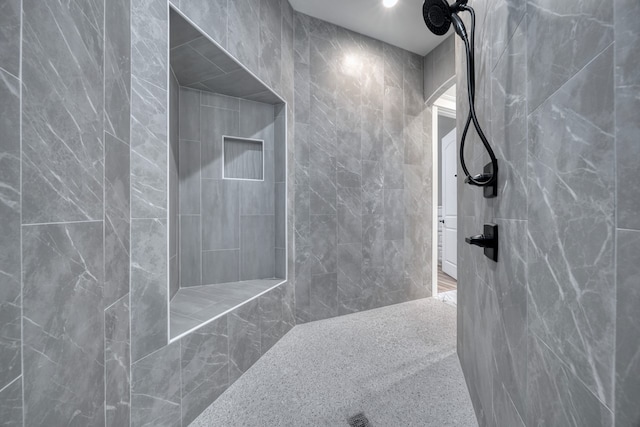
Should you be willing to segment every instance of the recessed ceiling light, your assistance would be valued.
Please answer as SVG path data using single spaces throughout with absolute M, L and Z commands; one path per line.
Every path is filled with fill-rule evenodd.
M 394 6 L 398 3 L 398 0 L 383 0 L 383 5 L 388 8 L 390 8 Z

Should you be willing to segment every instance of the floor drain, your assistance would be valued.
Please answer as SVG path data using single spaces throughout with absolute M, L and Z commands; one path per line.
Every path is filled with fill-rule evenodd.
M 359 413 L 349 418 L 348 419 L 349 426 L 354 427 L 372 427 L 372 426 L 367 418 L 364 414 L 365 413 Z

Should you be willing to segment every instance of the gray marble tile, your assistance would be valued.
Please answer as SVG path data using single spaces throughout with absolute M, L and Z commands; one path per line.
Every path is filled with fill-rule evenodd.
M 240 250 L 222 250 L 218 251 L 202 251 L 202 284 L 209 284 L 235 282 L 240 280 Z
M 23 107 L 22 181 L 23 223 L 34 223 L 96 220 L 102 218 L 103 131 L 103 7 L 88 3 L 65 6 L 26 2 L 23 6 L 22 78 L 24 87 L 22 103 Z
M 19 75 L 20 68 L 21 18 L 21 10 L 22 6 L 20 0 L 10 0 L 3 3 L 0 7 L 0 68 L 17 78 Z
M 355 243 L 362 243 L 362 191 L 360 188 L 340 188 L 338 191 L 338 244 Z
M 286 333 L 286 327 L 284 319 L 283 307 L 284 293 L 285 288 L 280 286 L 262 295 L 258 299 L 260 318 L 261 353 L 264 354 Z
M 76 422 L 97 425 L 104 425 L 104 318 L 102 310 L 103 264 L 103 222 L 86 222 L 62 225 L 29 226 L 23 229 L 23 264 L 24 268 L 23 323 L 24 400 L 25 404 L 24 421 L 26 425 L 39 425 L 44 422 L 55 425 L 68 425 Z
M 228 315 L 229 357 L 229 384 L 233 383 L 239 376 L 245 372 L 258 360 L 261 355 L 261 345 L 260 314 L 258 300 L 254 300 L 242 306 Z
M 528 346 L 528 356 L 527 411 L 526 417 L 527 425 L 598 426 L 613 426 L 613 413 L 598 400 L 573 374 L 571 368 L 563 364 L 552 352 L 547 346 L 534 335 L 530 335 Z
M 376 105 L 377 108 L 368 108 L 363 106 L 362 111 L 361 134 L 361 156 L 362 160 L 380 161 L 383 157 L 383 113 L 381 109 L 377 109 L 382 103 Z M 363 163 L 363 174 L 365 168 Z
M 384 70 L 384 78 L 385 92 L 388 87 L 392 87 L 399 88 L 402 93 L 403 81 L 403 74 L 404 54 L 403 50 L 385 43 L 383 48 Z
M 423 61 L 422 56 L 409 52 L 405 52 L 405 58 L 403 62 L 404 67 L 403 76 L 404 110 L 405 114 L 413 116 L 419 116 L 424 108 L 423 71 Z
M 179 342 L 175 342 L 132 364 L 131 372 L 132 377 L 131 398 L 131 426 L 154 426 L 173 427 L 181 424 L 181 351 Z
M 491 91 L 492 107 L 495 111 L 491 118 L 492 140 L 499 162 L 498 198 L 494 201 L 496 218 L 527 219 L 527 154 L 527 103 L 526 80 L 526 22 L 523 21 L 513 34 L 512 40 L 508 45 L 492 74 L 491 83 Z
M 309 64 L 310 48 L 309 34 L 311 17 L 307 15 L 298 12 L 294 12 L 294 59 L 297 64 Z
M 384 198 L 383 189 L 384 177 L 383 162 L 363 161 L 362 190 L 362 201 L 363 199 L 362 211 L 363 215 L 368 214 L 366 215 L 382 214 L 384 209 Z
M 126 144 L 105 132 L 105 175 L 104 180 L 105 214 L 104 235 L 105 267 L 104 306 L 107 307 L 129 292 L 129 276 L 130 216 L 130 147 Z
M 105 111 L 104 129 L 121 140 L 128 143 L 130 139 L 130 108 L 131 74 L 131 7 L 130 0 L 105 1 L 104 56 L 105 76 L 104 91 L 105 97 L 104 101 Z
M 171 49 L 170 54 L 170 61 L 172 69 L 174 70 L 179 81 L 183 86 L 190 87 L 194 87 L 203 82 L 225 75 L 225 71 L 216 64 L 204 56 L 195 48 L 194 43 L 204 43 L 211 44 L 204 36 L 193 41 Z
M 364 298 L 370 295 L 371 288 L 363 286 L 364 282 L 362 279 L 362 245 L 357 242 L 352 244 L 342 244 L 338 245 L 338 262 L 337 283 L 338 301 L 340 304 L 344 300 L 351 300 L 359 298 Z
M 640 188 L 635 182 L 633 177 L 637 168 L 636 160 L 640 154 L 640 145 L 637 140 L 640 129 L 640 124 L 635 113 L 640 105 L 640 101 L 637 96 L 640 85 L 640 73 L 636 64 L 639 53 L 639 46 L 640 32 L 637 21 L 634 17 L 640 8 L 639 4 L 631 0 L 614 1 L 615 13 L 615 65 L 616 69 L 615 84 L 616 139 L 617 203 L 618 227 L 636 230 L 640 229 L 640 218 L 637 214 L 640 210 Z
M 535 109 L 570 78 L 614 41 L 613 20 L 613 1 L 585 0 L 576 0 L 561 2 L 555 2 L 547 0 L 527 0 L 527 37 L 528 98 L 530 112 Z
M 288 267 L 287 263 L 288 261 L 286 257 L 286 250 L 282 248 L 275 248 L 275 274 L 274 272 L 276 278 L 282 278 L 282 279 L 286 278 Z M 292 275 L 288 277 L 292 277 Z
M 223 0 L 207 1 L 209 0 L 180 0 L 179 10 L 183 13 L 208 35 L 217 42 L 225 49 L 227 46 L 227 29 L 228 7 L 227 1 Z
M 186 88 L 182 87 L 180 90 L 179 99 L 179 136 L 181 140 L 197 141 L 201 141 L 200 134 L 200 111 L 201 101 L 200 97 L 201 91 Z
M 282 72 L 281 52 L 282 44 L 282 21 L 280 0 L 267 0 L 261 2 L 259 7 L 260 23 L 260 33 L 259 74 L 269 87 L 275 88 L 279 86 Z
M 277 183 L 275 186 L 275 247 L 283 249 L 286 248 L 286 236 L 287 218 L 286 219 L 287 209 L 285 197 L 286 197 L 286 184 L 282 183 Z
M 131 408 L 130 399 L 130 325 L 129 296 L 126 295 L 105 310 L 105 410 L 106 426 L 118 426 L 129 425 Z
M 381 214 L 377 215 L 362 215 L 363 229 L 363 237 L 362 241 L 363 251 L 363 260 L 365 267 L 370 267 L 381 266 L 384 260 L 384 217 Z
M 201 143 L 196 141 L 180 140 L 179 145 L 179 215 L 196 215 L 201 213 L 201 171 L 200 167 L 201 155 Z
M 227 50 L 250 70 L 255 73 L 258 73 L 260 42 L 260 8 L 259 4 L 250 0 L 230 0 L 228 3 L 228 19 L 227 23 L 228 31 L 228 41 Z
M 221 181 L 207 180 L 202 181 L 203 193 L 202 191 L 203 214 L 203 237 L 202 250 L 236 249 L 240 248 L 240 223 L 239 192 L 239 182 L 227 180 Z
M 424 135 L 424 129 L 423 116 L 421 113 L 420 115 L 414 116 L 405 115 L 404 140 L 404 164 L 422 166 L 425 161 L 425 153 L 430 147 L 425 146 Z M 431 120 L 429 117 L 427 120 Z
M 167 271 L 168 265 L 166 245 L 167 237 L 167 225 L 165 220 L 133 219 L 131 225 L 131 346 L 132 361 L 136 361 L 167 345 L 167 318 L 168 314 L 167 299 L 168 286 L 167 282 Z
M 615 186 L 613 130 L 613 49 L 609 48 L 578 74 L 530 116 L 529 127 L 529 264 L 529 328 L 562 360 L 569 364 L 576 376 L 602 401 L 609 406 L 613 403 L 613 374 L 611 368 L 614 358 L 615 317 L 614 274 L 614 190 Z
M 363 66 L 361 78 L 362 80 L 362 105 L 363 109 L 380 110 L 383 103 L 385 81 L 384 66 L 384 62 L 382 53 L 381 42 L 368 38 L 362 56 Z
M 285 104 L 281 104 L 274 107 L 275 112 L 274 127 L 274 182 L 279 183 L 283 183 L 286 181 L 287 151 L 285 144 L 287 143 L 287 125 L 286 120 L 287 120 Z M 294 142 L 293 138 L 289 142 L 293 147 Z M 289 120 L 294 119 L 291 116 Z
M 275 220 L 273 215 L 259 215 L 254 216 L 240 216 L 240 280 L 246 280 L 272 278 L 275 274 L 274 242 Z
M 640 363 L 638 359 L 638 338 L 640 334 L 638 317 L 637 302 L 640 297 L 640 290 L 638 286 L 640 279 L 640 269 L 638 264 L 637 255 L 640 248 L 640 232 L 625 230 L 617 230 L 617 270 L 616 274 L 617 284 L 616 359 L 615 367 L 616 371 L 615 407 L 616 425 L 635 425 L 640 419 L 640 411 L 637 404 L 637 397 L 640 390 Z
M 335 154 L 329 153 L 316 145 L 312 145 L 310 149 L 309 160 L 310 158 L 309 178 L 310 200 L 310 206 L 311 212 L 318 214 L 336 214 L 337 181 L 337 167 Z
M 217 108 L 209 108 L 203 107 L 201 110 L 201 136 L 202 134 L 201 173 L 203 178 L 222 179 L 222 138 L 224 135 L 231 136 L 239 136 L 239 102 L 238 98 L 229 98 L 229 102 L 234 99 L 237 103 L 238 110 L 234 110 Z M 207 92 L 202 92 L 204 96 Z
M 3 421 L 3 425 L 7 427 L 18 427 L 23 426 L 23 408 L 22 377 L 19 377 L 0 391 L 0 417 Z
M 310 240 L 313 263 L 311 269 L 311 274 L 318 274 L 333 273 L 337 272 L 337 219 L 336 215 L 311 215 L 311 233 Z
M 312 275 L 309 290 L 310 305 L 309 312 L 311 317 L 310 320 L 319 320 L 336 316 L 338 312 L 338 294 L 337 273 Z
M 404 190 L 384 190 L 384 236 L 385 240 L 396 240 L 404 238 L 404 217 L 405 213 L 404 202 Z
M 310 92 L 310 76 L 308 63 L 295 62 L 294 76 L 295 86 L 295 119 L 296 123 L 300 123 L 309 124 L 310 118 L 310 105 L 311 101 Z
M 523 20 L 526 10 L 526 2 L 510 0 L 496 0 L 489 6 L 491 10 L 490 14 L 491 23 L 489 33 L 491 40 L 492 61 L 490 66 L 493 68 L 504 53 L 506 48 L 513 48 L 510 46 L 512 37 L 519 26 L 527 20 Z
M 385 240 L 384 245 L 384 286 L 388 294 L 396 292 L 401 292 L 405 290 L 405 278 L 404 239 L 398 240 Z
M 310 297 L 311 275 L 312 256 L 311 251 L 311 247 L 307 246 L 298 246 L 295 251 L 295 307 L 296 323 L 303 323 L 311 320 L 310 307 L 311 302 Z
M 385 189 L 402 189 L 404 185 L 403 167 L 404 163 L 404 141 L 402 136 L 393 137 L 385 133 L 384 140 L 384 155 L 382 164 L 384 173 L 383 184 Z
M 202 218 L 198 215 L 180 215 L 180 281 L 181 287 L 202 285 Z
M 339 187 L 351 187 L 349 188 L 361 187 L 361 180 L 362 172 L 360 132 L 348 131 L 339 131 L 337 137 L 337 150 L 336 157 L 337 177 L 336 182 Z M 358 127 L 354 122 L 354 126 Z
M 0 69 L 0 96 L 3 100 L 0 110 L 0 132 L 3 136 L 0 142 L 0 218 L 0 235 L 3 243 L 0 252 L 0 270 L 2 274 L 0 280 L 0 359 L 2 363 L 0 370 L 0 388 L 4 387 L 21 374 L 21 255 L 19 250 L 21 241 L 20 168 L 20 110 L 19 81 Z M 9 8 L 9 4 L 2 8 Z
M 229 340 L 226 315 L 191 333 L 180 340 L 181 352 L 181 360 L 183 419 L 184 424 L 191 422 L 201 412 L 215 400 L 229 386 L 228 371 L 229 358 L 228 353 Z
M 527 221 L 501 220 L 496 220 L 499 230 L 500 248 L 509 248 L 499 253 L 499 263 L 490 265 L 494 273 L 492 285 L 496 295 L 496 301 L 499 318 L 503 325 L 499 331 L 494 332 L 493 343 L 495 355 L 497 373 L 496 377 L 500 379 L 501 387 L 508 394 L 518 413 L 524 416 L 527 402 L 526 394 L 527 370 L 527 335 L 528 331 L 527 316 L 527 284 L 528 266 Z
M 168 82 L 167 75 L 169 64 L 168 52 L 169 36 L 167 29 L 169 17 L 166 0 L 131 0 L 131 64 L 132 74 L 135 78 L 143 80 L 156 86 L 160 89 L 166 90 Z
M 138 77 L 133 67 L 132 76 L 131 159 L 131 217 L 136 218 L 164 218 L 167 214 L 167 169 L 168 165 L 167 146 L 168 141 L 167 128 L 168 113 L 167 104 L 167 92 L 154 84 L 149 83 Z

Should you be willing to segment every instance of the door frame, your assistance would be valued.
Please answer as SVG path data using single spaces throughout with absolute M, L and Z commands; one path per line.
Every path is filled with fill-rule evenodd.
M 432 107 L 432 198 L 432 263 L 432 297 L 438 296 L 438 272 L 437 268 L 438 262 L 438 196 L 439 190 L 440 172 L 438 164 L 439 148 L 440 142 L 438 139 L 438 116 L 441 115 L 456 119 L 456 107 L 455 102 L 440 97 L 434 103 Z

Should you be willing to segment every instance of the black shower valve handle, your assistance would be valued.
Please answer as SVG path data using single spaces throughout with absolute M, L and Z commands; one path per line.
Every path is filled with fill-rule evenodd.
M 492 237 L 488 237 L 482 234 L 469 237 L 465 238 L 466 243 L 484 248 L 491 248 L 495 247 L 495 241 Z

